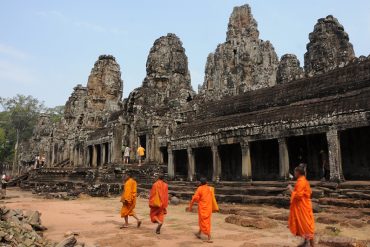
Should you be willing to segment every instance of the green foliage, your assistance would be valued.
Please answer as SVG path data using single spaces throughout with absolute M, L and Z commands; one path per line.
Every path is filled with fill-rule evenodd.
M 6 134 L 4 129 L 0 127 L 0 160 L 1 162 L 1 157 L 4 157 L 5 156 L 6 146 Z
M 9 121 L 12 128 L 19 131 L 19 135 L 20 141 L 30 138 L 32 135 L 33 129 L 35 125 L 40 112 L 45 111 L 46 109 L 43 104 L 36 99 L 31 96 L 18 95 L 12 98 L 1 98 L 0 102 L 5 111 L 9 112 Z
M 63 116 L 64 112 L 64 106 L 54 106 L 56 107 L 46 109 L 46 113 L 50 116 L 51 121 L 54 123 L 59 122 Z
M 12 98 L 0 98 L 0 103 L 3 109 L 0 113 L 0 127 L 4 134 L 4 143 L 5 143 L 0 151 L 0 161 L 11 161 L 14 152 L 14 148 L 17 142 L 17 132 L 18 134 L 19 142 L 29 139 L 32 135 L 34 127 L 37 121 L 39 114 L 46 111 L 45 106 L 36 99 L 31 96 L 18 95 Z M 1 138 L 0 140 L 0 146 L 1 144 Z

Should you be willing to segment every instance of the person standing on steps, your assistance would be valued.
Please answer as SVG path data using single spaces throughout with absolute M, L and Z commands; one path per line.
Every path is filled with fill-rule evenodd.
M 290 211 L 288 223 L 291 233 L 295 235 L 304 238 L 304 242 L 300 246 L 304 247 L 309 246 L 314 247 L 314 230 L 315 228 L 313 212 L 311 199 L 312 191 L 309 183 L 306 178 L 306 173 L 304 168 L 307 165 L 301 164 L 294 169 L 294 175 L 297 180 L 296 184 L 294 188 L 289 184 L 288 188 L 291 193 L 290 206 Z
M 139 165 L 141 165 L 143 159 L 145 154 L 145 150 L 139 143 L 139 146 L 137 150 L 137 154 L 139 162 Z
M 122 207 L 121 210 L 121 217 L 124 218 L 125 222 L 123 226 L 120 228 L 127 228 L 128 226 L 128 217 L 131 216 L 135 218 L 137 222 L 137 227 L 139 228 L 140 227 L 142 222 L 139 219 L 136 214 L 134 210 L 136 205 L 137 193 L 137 182 L 132 178 L 130 174 L 126 173 L 124 176 L 124 185 L 123 192 L 121 196 Z
M 124 150 L 124 164 L 129 164 L 130 157 L 130 153 L 131 149 L 129 146 L 126 146 Z
M 149 202 L 150 212 L 150 216 L 151 220 L 153 223 L 157 223 L 156 233 L 159 234 L 164 221 L 164 217 L 167 213 L 168 201 L 168 184 L 163 181 L 164 178 L 162 174 L 159 174 L 157 180 L 152 186 L 150 193 Z
M 321 167 L 321 172 L 322 170 L 321 179 L 323 181 L 329 181 L 330 179 L 330 168 L 329 164 L 328 157 L 327 153 L 323 150 L 320 151 Z
M 1 177 L 1 197 L 4 199 L 6 196 L 6 192 L 8 180 L 9 180 L 6 174 L 4 173 Z

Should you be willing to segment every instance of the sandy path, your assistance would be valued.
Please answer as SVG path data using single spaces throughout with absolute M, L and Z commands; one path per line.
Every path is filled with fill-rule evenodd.
M 296 246 L 300 241 L 296 238 L 291 236 L 283 221 L 279 226 L 270 230 L 261 230 L 237 226 L 232 224 L 228 224 L 224 222 L 226 215 L 218 214 L 213 214 L 213 227 L 212 231 L 214 239 L 214 244 L 203 243 L 194 237 L 193 233 L 197 231 L 197 214 L 185 212 L 185 205 L 173 206 L 171 205 L 168 210 L 168 214 L 161 235 L 154 234 L 155 225 L 150 222 L 149 217 L 149 211 L 147 205 L 147 200 L 139 199 L 137 205 L 137 212 L 139 217 L 143 219 L 143 226 L 139 229 L 135 228 L 134 220 L 130 218 L 132 225 L 127 229 L 118 229 L 122 222 L 119 213 L 120 207 L 119 198 L 94 198 L 88 197 L 70 201 L 44 199 L 27 192 L 16 189 L 10 189 L 8 192 L 8 198 L 5 202 L 8 207 L 35 210 L 42 212 L 42 222 L 48 229 L 45 233 L 46 237 L 52 240 L 59 241 L 63 238 L 64 233 L 68 231 L 74 231 L 80 234 L 78 240 L 87 244 L 97 244 L 102 247 L 105 246 L 149 246 L 153 247 L 160 246 L 170 247 L 177 246 L 185 247 L 198 246 L 226 246 L 230 247 L 251 246 Z

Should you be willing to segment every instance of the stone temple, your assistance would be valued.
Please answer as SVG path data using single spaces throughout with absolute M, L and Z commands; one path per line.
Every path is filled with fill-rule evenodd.
M 27 182 L 41 183 L 43 178 L 53 185 L 54 177 L 78 181 L 82 187 L 87 183 L 119 183 L 117 168 L 122 162 L 121 146 L 130 146 L 135 151 L 140 143 L 146 149 L 145 166 L 137 169 L 150 169 L 154 167 L 164 167 L 169 180 L 188 182 L 194 181 L 204 176 L 216 183 L 241 182 L 258 185 L 259 181 L 286 181 L 296 165 L 302 162 L 307 163 L 308 178 L 313 181 L 321 180 L 322 163 L 325 158 L 330 166 L 330 181 L 338 183 L 351 180 L 370 180 L 370 57 L 356 57 L 348 35 L 337 19 L 331 15 L 318 20 L 310 35 L 302 67 L 295 54 L 285 54 L 279 59 L 271 43 L 260 39 L 257 24 L 248 5 L 234 8 L 229 20 L 225 42 L 217 46 L 214 52 L 209 54 L 205 67 L 204 83 L 196 93 L 192 88 L 187 56 L 180 38 L 171 33 L 157 39 L 150 50 L 146 65 L 146 75 L 140 87 L 131 92 L 127 99 L 121 99 L 123 88 L 120 67 L 113 56 L 102 54 L 95 63 L 85 86 L 77 85 L 66 103 L 64 117 L 59 123 L 52 126 L 46 115 L 41 118 L 33 137 L 23 149 L 20 159 L 23 163 L 31 162 L 35 154 L 45 154 L 47 167 L 39 170 Z M 96 174 L 92 178 L 88 178 L 90 173 Z M 134 152 L 131 158 L 135 160 Z

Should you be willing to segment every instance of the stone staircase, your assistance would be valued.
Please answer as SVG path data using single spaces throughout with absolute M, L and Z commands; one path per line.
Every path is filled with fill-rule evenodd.
M 38 193 L 44 193 L 67 192 L 71 194 L 85 193 L 95 196 L 106 196 L 121 194 L 122 186 L 122 177 L 125 172 L 130 171 L 138 182 L 138 191 L 140 195 L 146 197 L 157 174 L 162 171 L 166 171 L 166 167 L 158 166 L 154 164 L 147 164 L 139 166 L 138 164 L 123 165 L 121 164 L 111 164 L 107 166 L 98 169 L 84 168 L 43 168 L 30 172 L 26 179 L 20 182 L 20 186 L 24 189 L 30 189 Z M 251 182 L 239 181 L 222 181 L 217 183 L 210 182 L 210 185 L 215 187 L 217 200 L 221 203 L 256 204 L 264 204 L 282 207 L 288 207 L 290 203 L 290 197 L 286 188 L 290 184 L 294 182 L 282 181 L 255 181 Z M 347 181 L 339 184 L 335 183 L 316 181 L 311 181 L 311 185 L 313 193 L 313 202 L 319 205 L 332 205 L 345 207 L 364 208 L 370 208 L 370 181 Z M 172 195 L 184 200 L 190 200 L 197 187 L 198 182 L 180 181 L 169 181 L 169 193 Z
M 210 183 L 210 185 L 215 187 L 217 200 L 222 203 L 258 204 L 264 204 L 282 207 L 288 207 L 290 203 L 290 197 L 286 188 L 291 182 L 265 181 L 260 181 L 256 182 L 228 182 Z M 339 184 L 335 183 L 329 183 L 314 181 L 311 183 L 313 194 L 313 202 L 322 205 L 331 205 L 347 207 L 364 208 L 370 208 L 370 182 L 350 181 Z M 197 186 L 197 182 L 169 181 L 169 193 L 184 200 L 190 200 Z M 151 188 L 151 184 L 145 183 L 140 183 L 139 191 L 146 193 Z

